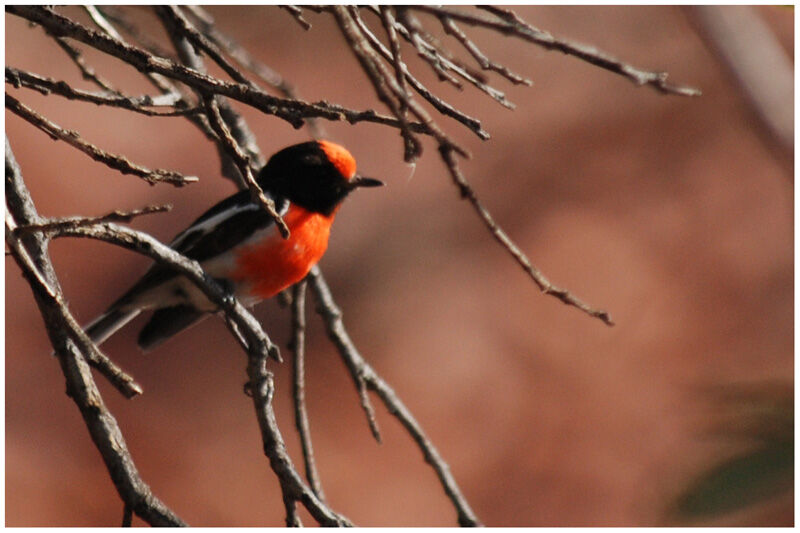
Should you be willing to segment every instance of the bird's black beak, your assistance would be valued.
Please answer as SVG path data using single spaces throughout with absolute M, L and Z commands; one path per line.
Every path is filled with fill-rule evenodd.
M 372 178 L 356 175 L 349 182 L 349 186 L 353 189 L 363 187 L 376 187 L 386 185 L 382 181 Z

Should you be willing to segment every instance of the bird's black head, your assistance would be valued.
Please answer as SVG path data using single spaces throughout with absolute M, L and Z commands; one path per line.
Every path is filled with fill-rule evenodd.
M 350 192 L 359 187 L 384 185 L 381 181 L 356 175 L 356 161 L 345 148 L 328 141 L 311 141 L 287 147 L 273 155 L 259 173 L 258 178 L 259 185 L 265 190 L 313 212 L 331 215 L 335 209 Z

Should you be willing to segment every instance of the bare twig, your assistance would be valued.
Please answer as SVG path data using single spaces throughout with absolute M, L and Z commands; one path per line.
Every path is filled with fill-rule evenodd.
M 73 46 L 65 38 L 56 38 L 55 42 L 65 51 L 80 70 L 83 78 L 94 83 L 102 89 L 113 93 L 115 91 L 109 82 L 97 74 L 93 67 L 87 64 L 79 50 Z
M 186 10 L 194 16 L 201 31 L 204 35 L 232 58 L 240 65 L 256 75 L 263 81 L 280 92 L 285 97 L 295 99 L 299 97 L 294 87 L 278 73 L 252 57 L 247 50 L 242 47 L 230 36 L 218 29 L 212 16 L 200 6 L 183 6 Z M 319 139 L 324 137 L 324 132 L 316 119 L 307 117 L 306 122 L 313 138 Z
M 267 197 L 255 179 L 250 164 L 249 157 L 244 154 L 230 132 L 220 114 L 219 108 L 214 97 L 209 95 L 205 98 L 204 102 L 209 120 L 212 127 L 217 133 L 227 149 L 228 154 L 232 157 L 240 172 L 244 177 L 253 198 L 270 214 L 284 238 L 288 238 L 290 233 L 288 227 L 276 210 L 274 202 L 271 198 Z
M 40 272 L 33 267 L 33 263 L 26 250 L 17 244 L 17 235 L 26 233 L 17 231 L 19 228 L 12 218 L 7 217 L 6 224 L 6 242 L 11 254 L 17 259 L 18 263 L 29 267 L 28 280 L 38 282 L 39 299 L 57 313 L 60 326 L 81 351 L 91 366 L 95 367 L 117 390 L 127 398 L 131 398 L 143 392 L 141 386 L 129 375 L 122 370 L 112 361 L 105 356 L 87 336 L 69 311 L 60 290 L 52 288 Z M 31 226 L 22 226 L 26 228 Z
M 177 186 L 181 186 L 199 180 L 193 176 L 186 176 L 177 172 L 163 169 L 151 170 L 145 167 L 130 162 L 127 158 L 104 151 L 83 139 L 77 132 L 70 130 L 65 130 L 23 104 L 7 93 L 5 99 L 6 108 L 49 135 L 55 140 L 62 140 L 88 155 L 93 159 L 106 165 L 124 174 L 130 174 L 144 178 L 150 184 L 162 182 Z
M 174 57 L 157 42 L 142 31 L 137 24 L 131 22 L 123 11 L 118 7 L 104 5 L 96 7 L 101 16 L 105 18 L 108 25 L 112 23 L 118 27 L 127 35 L 140 45 L 155 55 L 172 58 Z M 124 41 L 126 39 L 119 39 Z
M 68 394 L 79 408 L 90 434 L 104 461 L 114 484 L 122 500 L 139 516 L 151 525 L 186 525 L 183 521 L 154 495 L 138 473 L 116 421 L 104 403 L 79 346 L 75 344 L 73 337 L 67 333 L 63 308 L 47 296 L 48 289 L 61 292 L 47 252 L 47 241 L 42 235 L 32 234 L 9 238 L 7 232 L 7 243 L 30 285 L 47 327 L 47 332 L 59 358 L 66 381 Z M 6 140 L 6 203 L 9 216 L 15 225 L 26 225 L 37 224 L 40 220 L 23 180 L 21 172 L 9 145 Z
M 298 6 L 292 5 L 282 5 L 278 6 L 290 13 L 298 23 L 302 26 L 305 31 L 311 29 L 311 24 L 302 17 L 302 10 Z
M 134 47 L 88 28 L 56 13 L 52 9 L 33 6 L 6 6 L 7 12 L 17 15 L 39 24 L 51 31 L 76 39 L 108 54 L 118 58 L 144 72 L 160 74 L 184 83 L 195 89 L 228 97 L 243 102 L 268 114 L 278 116 L 296 127 L 301 127 L 305 118 L 316 117 L 339 121 L 344 120 L 350 123 L 369 122 L 400 127 L 400 121 L 395 118 L 382 116 L 371 110 L 363 111 L 356 111 L 325 102 L 309 103 L 294 99 L 285 99 L 269 95 L 246 84 L 229 83 L 198 72 L 162 57 L 154 56 L 145 50 Z M 411 130 L 426 134 L 428 130 L 424 124 L 410 123 Z
M 170 211 L 172 205 L 150 205 L 142 208 L 127 211 L 115 210 L 107 214 L 95 217 L 77 217 L 49 218 L 40 223 L 21 226 L 15 228 L 15 233 L 23 233 L 35 231 L 47 234 L 51 232 L 56 232 L 65 227 L 74 227 L 89 226 L 104 222 L 129 222 L 134 218 L 139 216 Z
M 395 70 L 395 78 L 401 91 L 407 93 L 407 91 L 404 69 L 405 65 L 401 57 L 401 50 L 400 45 L 395 28 L 395 23 L 393 15 L 389 6 L 379 6 L 379 10 L 383 26 L 389 40 L 391 52 L 391 62 Z M 401 101 L 401 110 L 405 115 L 406 109 L 405 104 Z M 363 33 L 364 28 L 360 25 Z
M 329 336 L 340 353 L 354 380 L 365 383 L 368 388 L 376 392 L 392 415 L 396 417 L 407 430 L 423 453 L 426 461 L 432 466 L 444 489 L 457 511 L 458 523 L 463 526 L 477 526 L 481 525 L 468 503 L 462 494 L 447 465 L 411 413 L 391 388 L 362 357 L 350 338 L 343 324 L 341 312 L 333 299 L 329 288 L 318 268 L 314 267 L 311 271 L 308 278 L 317 301 L 317 311 L 323 318 Z
M 343 34 L 350 45 L 352 50 L 364 67 L 370 77 L 375 79 L 379 85 L 375 85 L 376 91 L 384 90 L 384 86 L 389 88 L 397 99 L 404 102 L 405 106 L 420 120 L 427 131 L 441 144 L 446 144 L 465 157 L 469 155 L 467 151 L 452 141 L 438 126 L 424 109 L 412 99 L 411 95 L 402 92 L 387 67 L 381 62 L 365 37 L 360 31 L 356 21 L 357 13 L 353 13 L 340 6 L 332 6 L 331 9 Z M 391 97 L 387 96 L 391 102 Z
M 470 72 L 463 66 L 446 57 L 432 44 L 427 40 L 422 37 L 422 32 L 418 28 L 419 24 L 407 8 L 404 12 L 406 25 L 402 24 L 397 25 L 398 32 L 420 49 L 423 57 L 429 57 L 438 64 L 456 73 L 462 78 L 492 98 L 500 104 L 509 109 L 514 109 L 514 104 L 507 100 L 504 93 L 485 83 L 477 76 Z
M 113 25 L 107 20 L 102 12 L 94 6 L 87 6 L 86 9 L 92 19 L 99 28 L 110 38 L 118 42 L 124 43 L 125 41 Z M 169 80 L 160 74 L 146 71 L 145 75 L 152 84 L 156 87 L 164 94 L 180 94 L 180 89 Z
M 591 316 L 599 319 L 609 326 L 614 324 L 610 316 L 606 311 L 594 309 L 574 296 L 566 290 L 555 286 L 533 265 L 525 255 L 496 223 L 491 215 L 482 204 L 474 191 L 465 179 L 459 168 L 452 149 L 444 145 L 440 145 L 439 150 L 442 157 L 455 184 L 458 188 L 461 196 L 469 201 L 495 239 L 506 249 L 529 275 L 544 294 L 555 296 L 565 304 L 575 307 Z
M 470 25 L 488 28 L 506 35 L 518 37 L 543 47 L 548 50 L 556 50 L 583 60 L 589 63 L 625 77 L 639 85 L 648 85 L 660 92 L 685 96 L 699 96 L 702 92 L 692 87 L 667 84 L 667 74 L 663 72 L 652 72 L 637 68 L 591 46 L 556 38 L 550 34 L 534 27 L 524 21 L 511 11 L 491 6 L 482 6 L 502 19 L 497 21 L 451 9 L 422 5 L 415 5 L 408 8 L 429 13 L 438 16 L 443 15 Z
M 172 23 L 181 33 L 187 37 L 196 50 L 201 50 L 205 53 L 216 63 L 236 82 L 254 86 L 256 86 L 226 59 L 216 45 L 195 29 L 192 25 L 183 15 L 178 7 L 172 6 L 165 6 L 159 10 L 160 13 L 169 18 Z
M 411 16 L 405 8 L 399 8 L 397 11 L 397 17 L 398 21 L 397 28 L 402 30 L 403 34 L 407 39 L 415 48 L 419 57 L 421 57 L 433 70 L 440 81 L 447 81 L 460 90 L 464 87 L 457 78 L 448 72 L 449 68 L 444 57 L 428 42 L 423 38 L 420 31 L 421 27 L 415 17 Z
M 167 7 L 159 7 L 155 9 L 174 47 L 183 64 L 200 73 L 208 74 L 202 57 L 185 35 L 188 22 L 182 19 L 176 21 L 176 15 Z M 225 141 L 220 142 L 220 133 L 213 128 L 207 115 L 192 117 L 190 121 L 204 132 L 214 144 L 220 157 L 222 174 L 242 189 L 247 187 L 246 173 L 240 170 Z M 227 126 L 240 146 L 247 147 L 248 155 L 254 158 L 255 162 L 260 166 L 261 162 L 261 157 L 251 132 L 241 120 L 239 115 L 231 109 L 226 99 L 219 97 L 216 101 L 222 120 Z M 207 93 L 201 90 L 194 89 L 195 96 L 201 103 L 205 102 Z
M 401 122 L 401 133 L 405 144 L 404 158 L 405 162 L 412 162 L 421 155 L 421 144 L 412 133 L 405 113 L 400 106 L 404 109 L 408 108 L 408 98 L 404 101 L 400 97 L 400 102 L 394 98 L 404 93 L 399 88 L 395 88 L 393 81 L 386 73 L 380 60 L 364 38 L 360 34 L 353 18 L 354 9 L 349 10 L 340 6 L 333 6 L 333 13 L 344 35 L 365 72 L 370 78 L 380 100 L 389 107 L 393 114 Z
M 397 98 L 406 102 L 407 107 L 429 128 L 439 144 L 439 151 L 462 197 L 469 199 L 476 211 L 492 234 L 512 255 L 545 294 L 553 295 L 565 303 L 578 308 L 590 315 L 600 319 L 608 325 L 613 324 L 607 312 L 594 309 L 575 297 L 567 291 L 551 284 L 538 269 L 533 266 L 527 258 L 496 223 L 469 186 L 458 167 L 454 152 L 463 156 L 467 153 L 455 144 L 433 121 L 428 114 L 413 101 L 407 93 L 403 93 L 391 75 L 379 61 L 374 58 L 374 53 L 365 42 L 364 36 L 356 31 L 357 27 L 347 15 L 346 9 L 336 6 L 332 8 L 343 33 L 348 40 L 354 53 L 365 67 L 379 93 L 386 87 L 391 88 Z M 392 112 L 398 112 L 396 106 Z
M 11 67 L 5 67 L 5 80 L 16 88 L 23 87 L 35 90 L 45 95 L 56 94 L 71 100 L 85 101 L 99 105 L 122 108 L 149 116 L 161 116 L 165 117 L 191 115 L 199 112 L 199 108 L 175 108 L 179 98 L 174 94 L 130 96 L 119 93 L 106 93 L 92 92 L 74 88 L 64 81 L 58 81 L 26 71 Z M 170 111 L 155 111 L 148 108 L 168 107 Z
M 456 38 L 473 57 L 482 69 L 495 71 L 513 83 L 530 86 L 533 83 L 528 79 L 524 78 L 512 72 L 506 67 L 495 62 L 489 59 L 465 33 L 461 29 L 453 20 L 444 15 L 440 15 L 439 19 L 446 32 Z
M 490 136 L 481 126 L 481 122 L 477 119 L 467 115 L 461 111 L 456 109 L 445 101 L 435 95 L 416 79 L 409 71 L 406 64 L 400 62 L 396 62 L 392 60 L 392 55 L 370 30 L 361 17 L 356 15 L 355 19 L 362 33 L 369 41 L 373 48 L 388 60 L 392 61 L 395 68 L 399 65 L 403 72 L 407 81 L 414 89 L 419 94 L 432 105 L 437 111 L 458 121 L 475 133 L 480 139 L 487 140 Z M 394 18 L 388 15 L 385 20 L 391 22 Z
M 289 346 L 293 353 L 293 393 L 295 412 L 295 424 L 299 434 L 305 466 L 306 477 L 310 486 L 314 493 L 321 501 L 325 500 L 319 476 L 315 463 L 305 399 L 305 334 L 306 320 L 305 311 L 306 289 L 307 281 L 301 281 L 293 286 L 291 307 L 292 321 L 292 334 Z

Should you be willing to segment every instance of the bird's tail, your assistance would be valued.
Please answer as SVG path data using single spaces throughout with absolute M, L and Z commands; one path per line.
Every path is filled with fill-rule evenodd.
M 136 308 L 128 309 L 123 309 L 116 307 L 112 307 L 89 324 L 85 329 L 89 337 L 98 345 L 102 343 L 115 332 L 126 324 L 140 313 L 141 309 Z

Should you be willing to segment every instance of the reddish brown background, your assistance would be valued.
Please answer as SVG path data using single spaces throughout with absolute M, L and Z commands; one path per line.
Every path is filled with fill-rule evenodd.
M 519 12 L 535 26 L 606 49 L 637 65 L 670 72 L 671 79 L 703 88 L 702 98 L 665 97 L 575 59 L 478 30 L 475 37 L 487 53 L 536 82 L 530 89 L 496 81 L 518 107 L 511 113 L 471 89 L 462 94 L 438 84 L 422 64 L 413 63 L 426 83 L 484 122 L 493 139 L 485 144 L 444 117 L 439 122 L 474 152 L 462 168 L 490 210 L 518 244 L 552 280 L 612 314 L 618 324 L 612 329 L 542 294 L 491 237 L 451 184 L 432 144 L 413 174 L 402 162 L 398 133 L 376 125 L 325 124 L 329 137 L 350 147 L 364 173 L 383 178 L 389 186 L 353 197 L 339 216 L 323 266 L 357 346 L 409 405 L 447 461 L 479 517 L 489 525 L 652 525 L 662 523 L 667 502 L 698 470 L 730 452 L 730 445 L 702 434 L 707 401 L 697 387 L 793 377 L 793 192 L 791 168 L 769 151 L 746 104 L 678 7 L 519 7 Z M 243 395 L 245 358 L 216 318 L 143 357 L 134 346 L 136 327 L 126 328 L 104 347 L 145 386 L 145 396 L 129 402 L 101 383 L 141 472 L 156 494 L 192 525 L 282 525 L 283 514 L 277 483 L 264 457 L 250 400 Z M 190 188 L 151 187 L 109 170 L 6 113 L 6 130 L 40 212 L 46 215 L 98 214 L 155 203 L 173 203 L 174 211 L 137 220 L 134 225 L 164 240 L 233 188 L 220 178 L 216 153 L 194 128 L 179 119 L 151 119 L 12 89 L 24 102 L 103 147 L 151 167 L 166 167 L 202 177 Z M 74 405 L 68 400 L 56 360 L 51 359 L 40 316 L 14 262 L 6 258 L 6 525 L 116 525 L 123 508 Z M 434 476 L 409 438 L 380 405 L 377 409 L 385 443 L 377 445 L 371 438 L 349 378 L 315 316 L 310 318 L 308 377 L 312 431 L 324 487 L 332 505 L 360 525 L 454 525 L 455 517 Z M 223 28 L 294 83 L 307 100 L 325 99 L 361 109 L 379 105 L 328 18 L 309 14 L 314 29 L 304 33 L 286 12 L 273 8 L 211 8 Z M 51 251 L 75 316 L 87 322 L 144 270 L 147 260 L 100 243 L 76 240 L 55 242 Z M 74 68 L 40 32 L 6 15 L 6 62 L 59 79 L 76 80 Z M 308 137 L 281 121 L 244 109 L 265 154 Z M 786 500 L 713 522 L 717 524 L 792 524 L 791 502 Z M 277 366 L 276 410 L 294 458 L 299 459 L 289 400 L 288 365 Z M 271 301 L 255 309 L 272 337 L 284 344 L 288 336 L 287 314 Z M 91 53 L 88 59 L 119 84 L 148 89 L 135 72 Z M 794 27 L 790 9 L 761 8 L 791 54 Z

